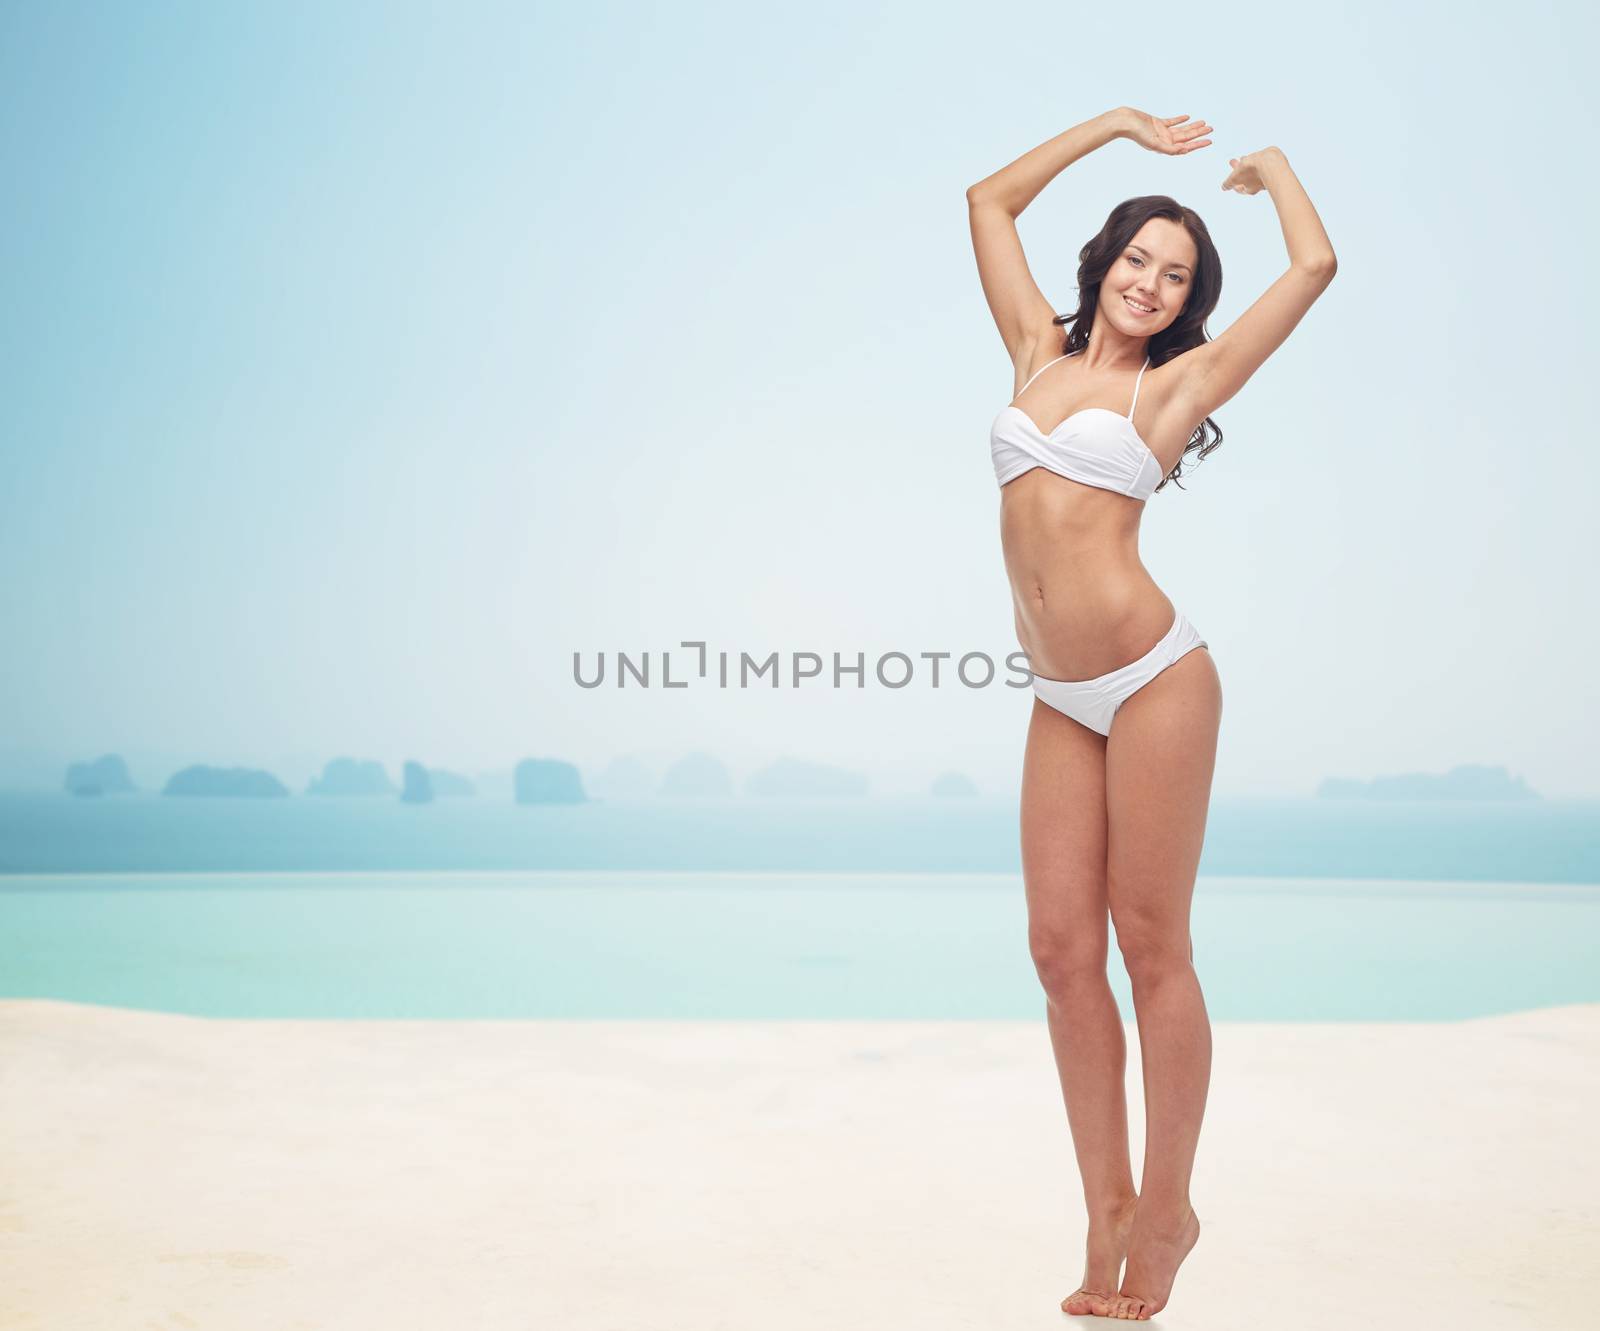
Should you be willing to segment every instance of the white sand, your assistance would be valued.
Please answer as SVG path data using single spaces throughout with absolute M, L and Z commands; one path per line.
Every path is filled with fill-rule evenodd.
M 1082 1218 L 1076 1177 L 1043 1023 L 326 1022 L 209 1020 L 46 1001 L 0 1001 L 0 1327 L 71 1331 L 117 1328 L 588 1331 L 601 1328 L 1003 1329 L 1107 1324 L 1058 1311 L 1081 1272 Z M 1600 1004 L 1450 1024 L 1219 1024 L 1212 1095 L 1192 1194 L 1205 1231 L 1156 1326 L 1202 1329 L 1400 1327 L 1508 1329 L 1600 1325 Z M 1136 1043 L 1129 1074 L 1138 1162 Z

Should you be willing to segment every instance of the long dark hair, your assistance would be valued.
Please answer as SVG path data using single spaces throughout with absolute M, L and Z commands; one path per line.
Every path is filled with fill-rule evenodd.
M 1198 256 L 1182 311 L 1172 324 L 1148 340 L 1147 350 L 1152 366 L 1158 366 L 1209 340 L 1204 325 L 1219 301 L 1222 279 L 1220 257 L 1200 215 L 1165 195 L 1130 198 L 1114 208 L 1100 232 L 1080 250 L 1078 274 L 1079 306 L 1076 313 L 1056 316 L 1054 323 L 1068 326 L 1061 354 L 1080 351 L 1088 345 L 1104 276 L 1149 218 L 1161 217 L 1183 226 L 1194 241 Z M 1171 472 L 1156 486 L 1158 491 L 1184 474 L 1183 457 L 1194 451 L 1196 464 L 1222 443 L 1223 433 L 1209 416 L 1197 428 Z

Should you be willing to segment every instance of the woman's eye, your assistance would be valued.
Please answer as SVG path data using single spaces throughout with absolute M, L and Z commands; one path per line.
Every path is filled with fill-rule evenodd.
M 1142 260 L 1137 256 L 1128 254 L 1127 258 L 1129 263 L 1139 266 L 1143 266 Z M 1166 275 L 1175 278 L 1180 285 L 1183 280 L 1182 275 L 1174 272 Z

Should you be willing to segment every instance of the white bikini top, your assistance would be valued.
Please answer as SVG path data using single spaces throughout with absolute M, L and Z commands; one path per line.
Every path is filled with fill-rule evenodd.
M 1089 407 L 1071 414 L 1046 435 L 1014 402 L 1003 408 L 991 427 L 991 454 L 1000 487 L 1035 467 L 1042 467 L 1080 483 L 1121 493 L 1142 501 L 1148 499 L 1163 479 L 1162 467 L 1132 424 L 1142 375 L 1149 364 L 1148 356 L 1136 379 L 1133 402 L 1126 417 L 1108 408 Z M 1026 381 L 1017 397 L 1048 367 L 1079 352 L 1073 352 L 1050 361 Z

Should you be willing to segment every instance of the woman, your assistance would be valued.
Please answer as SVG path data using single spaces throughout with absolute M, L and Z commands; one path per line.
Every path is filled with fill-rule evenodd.
M 1016 396 L 995 421 L 990 441 L 1001 492 L 1002 538 L 1019 639 L 1036 677 L 1021 796 L 1022 854 L 1032 957 L 1047 998 L 1047 1020 L 1089 1216 L 1083 1285 L 1061 1303 L 1065 1312 L 1144 1320 L 1166 1306 L 1177 1270 L 1200 1234 L 1188 1191 L 1209 1082 L 1212 1037 L 1189 938 L 1190 903 L 1202 843 L 1221 711 L 1219 676 L 1205 643 L 1139 561 L 1137 535 L 1147 496 L 1180 475 L 1184 454 L 1207 455 L 1222 439 L 1208 415 L 1231 399 L 1287 337 L 1335 275 L 1335 254 L 1311 202 L 1277 147 L 1233 159 L 1223 189 L 1271 195 L 1287 243 L 1289 267 L 1231 327 L 1209 341 L 1203 325 L 1218 301 L 1222 269 L 1203 221 L 1161 194 L 1125 201 L 1079 255 L 1079 309 L 1059 318 L 1032 279 L 1015 226 L 1015 218 L 1059 172 L 1094 149 L 1118 138 L 1176 157 L 1210 145 L 1210 126 L 1118 108 L 1052 138 L 967 191 L 971 226 L 983 291 L 1014 365 Z M 1147 1143 L 1137 1192 L 1129 1154 L 1121 1015 L 1107 980 L 1108 913 L 1132 986 L 1142 1057 Z

